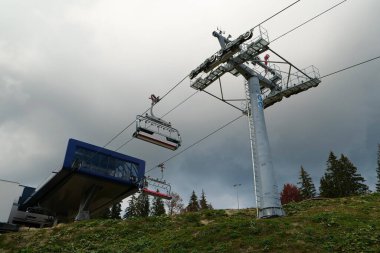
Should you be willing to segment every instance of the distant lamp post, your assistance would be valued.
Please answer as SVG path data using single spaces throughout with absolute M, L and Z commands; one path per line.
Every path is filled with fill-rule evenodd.
M 233 187 L 236 187 L 237 191 L 237 197 L 238 209 L 239 211 L 239 198 L 238 187 L 242 185 L 243 184 L 234 184 Z

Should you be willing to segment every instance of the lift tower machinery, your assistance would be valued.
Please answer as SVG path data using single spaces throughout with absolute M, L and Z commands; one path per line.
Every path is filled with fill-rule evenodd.
M 230 41 L 231 36 L 225 37 L 221 30 L 215 31 L 211 34 L 218 39 L 221 49 L 206 60 L 190 73 L 191 87 L 197 90 L 203 91 L 236 108 L 230 101 L 224 98 L 221 83 L 220 86 L 222 97 L 214 95 L 205 90 L 212 83 L 228 72 L 236 76 L 242 75 L 245 80 L 245 89 L 247 105 L 245 109 L 241 110 L 248 118 L 251 148 L 253 169 L 254 187 L 258 218 L 267 218 L 285 215 L 280 202 L 278 187 L 276 182 L 264 115 L 264 109 L 282 100 L 283 97 L 288 97 L 317 86 L 321 82 L 318 70 L 313 66 L 301 70 L 269 48 L 269 39 L 266 31 L 262 26 L 258 26 Z M 274 63 L 288 65 L 287 71 L 283 71 Z M 265 52 L 271 52 L 278 61 L 269 61 L 270 56 Z M 259 56 L 264 55 L 263 60 Z

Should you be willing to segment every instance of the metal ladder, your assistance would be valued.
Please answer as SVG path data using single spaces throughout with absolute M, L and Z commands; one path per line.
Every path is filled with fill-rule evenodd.
M 258 169 L 256 169 L 255 162 L 259 160 L 258 159 L 257 153 L 254 148 L 256 139 L 255 137 L 254 126 L 253 118 L 251 114 L 251 109 L 250 96 L 248 84 L 248 81 L 245 80 L 244 84 L 245 88 L 246 102 L 246 110 L 247 114 L 249 131 L 250 137 L 251 155 L 253 171 L 254 183 L 254 192 L 256 201 L 257 213 L 257 218 L 259 215 L 259 210 L 261 207 L 261 190 L 260 173 Z

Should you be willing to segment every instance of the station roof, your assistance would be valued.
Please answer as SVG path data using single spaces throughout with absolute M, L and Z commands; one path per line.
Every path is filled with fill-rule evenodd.
M 78 211 L 81 201 L 86 195 L 91 188 L 96 187 L 97 191 L 93 198 L 89 207 L 89 211 L 93 214 L 134 193 L 138 190 L 139 182 L 142 182 L 145 171 L 145 161 L 106 149 L 73 139 L 70 139 L 67 148 L 63 165 L 61 170 L 55 173 L 43 184 L 26 200 L 21 204 L 20 208 L 23 209 L 34 206 L 41 206 L 53 212 L 59 217 L 70 218 L 75 216 Z

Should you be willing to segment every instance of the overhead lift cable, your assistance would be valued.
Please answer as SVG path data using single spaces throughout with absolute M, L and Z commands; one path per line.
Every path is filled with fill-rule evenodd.
M 174 158 L 178 156 L 186 151 L 192 147 L 196 145 L 209 137 L 219 131 L 226 127 L 240 118 L 244 116 L 245 115 L 240 115 L 240 116 L 225 124 L 221 127 L 215 130 L 199 140 L 195 142 L 183 150 L 176 154 L 170 157 L 163 162 L 162 162 L 155 166 L 149 170 L 145 172 L 148 173 L 155 169 L 159 167 L 159 165 L 165 163 Z M 331 76 L 336 74 L 347 70 L 361 65 L 375 60 L 380 59 L 380 55 L 376 57 L 372 58 L 350 66 L 344 68 L 330 73 L 320 77 L 321 79 L 326 77 Z
M 192 97 L 200 91 L 196 91 L 189 96 L 174 107 L 166 113 L 161 116 L 162 118 L 166 116 L 180 106 L 187 101 Z
M 350 66 L 333 72 L 320 77 L 320 79 L 336 74 L 347 70 L 358 66 L 375 60 L 380 59 L 380 56 L 378 56 L 373 58 L 372 58 L 361 62 Z
M 271 19 L 281 13 L 287 9 L 291 7 L 297 3 L 301 1 L 302 0 L 298 0 L 296 1 L 279 11 L 263 21 L 258 24 L 249 30 L 252 31 L 257 27 L 258 27 Z
M 297 29 L 308 23 L 322 15 L 337 7 L 347 1 L 348 0 L 344 0 L 326 10 L 311 18 L 299 25 L 295 27 L 283 34 L 277 37 L 270 42 L 272 43 L 281 38 L 292 32 Z
M 154 167 L 147 171 L 145 172 L 147 173 L 159 167 L 160 164 L 164 164 L 170 160 L 176 157 L 189 149 L 198 144 L 209 137 L 218 132 L 226 127 L 239 119 L 244 116 L 243 114 L 225 124 L 217 129 L 213 131 L 204 137 L 195 142 L 187 147 L 176 154 L 173 155 L 158 165 Z
M 125 131 L 137 121 L 135 120 L 133 121 L 124 128 L 113 137 L 105 144 L 101 147 L 103 148 L 107 147 L 110 144 Z M 147 113 L 150 109 L 149 107 L 148 110 L 147 108 L 143 114 Z
M 182 80 L 175 85 L 166 93 L 160 98 L 160 101 L 164 98 L 171 92 L 181 84 L 189 75 L 186 75 Z

